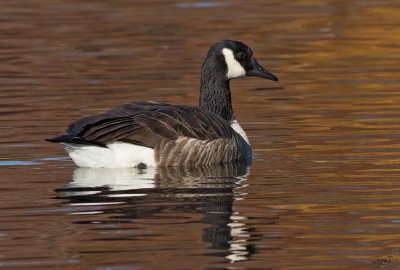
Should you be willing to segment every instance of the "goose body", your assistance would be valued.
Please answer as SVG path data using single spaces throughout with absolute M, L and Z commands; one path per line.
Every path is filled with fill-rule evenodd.
M 249 76 L 256 76 L 277 81 L 276 77 L 267 71 L 256 61 L 250 48 L 242 42 L 229 40 L 224 40 L 213 45 L 209 51 L 202 68 L 199 106 L 197 107 L 146 101 L 142 102 L 133 102 L 119 106 L 107 112 L 78 119 L 69 126 L 66 133 L 47 140 L 47 141 L 60 143 L 65 149 L 78 167 L 103 167 L 114 168 L 144 166 L 192 166 L 216 164 L 240 161 L 249 162 L 251 158 L 251 147 L 247 135 L 235 119 L 233 114 L 229 84 L 231 79 Z

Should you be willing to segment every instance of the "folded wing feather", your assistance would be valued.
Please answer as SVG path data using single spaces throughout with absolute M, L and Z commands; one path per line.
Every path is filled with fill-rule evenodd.
M 163 140 L 174 141 L 181 137 L 186 137 L 201 140 L 214 140 L 224 138 L 231 138 L 235 136 L 234 131 L 224 119 L 208 111 L 202 110 L 196 107 L 176 105 L 170 105 L 165 103 L 151 102 L 133 102 L 115 108 L 107 112 L 79 119 L 71 124 L 68 128 L 67 133 L 50 139 L 52 142 L 84 143 L 102 145 L 106 142 L 111 141 L 121 141 L 128 142 L 147 147 L 153 148 Z

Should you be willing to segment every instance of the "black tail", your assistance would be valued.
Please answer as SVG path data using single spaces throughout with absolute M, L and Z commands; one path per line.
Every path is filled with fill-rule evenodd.
M 66 134 L 61 134 L 63 135 L 59 135 L 52 138 L 46 139 L 44 140 L 46 141 L 54 143 L 69 143 L 87 145 L 93 145 L 102 147 L 106 147 L 106 145 L 104 143 L 96 141 L 90 141 L 85 139 L 81 137 L 75 137 L 71 138 Z
M 58 135 L 52 138 L 46 139 L 43 140 L 54 143 L 67 142 L 71 142 L 68 140 L 68 136 L 65 134 L 61 134 L 63 135 Z

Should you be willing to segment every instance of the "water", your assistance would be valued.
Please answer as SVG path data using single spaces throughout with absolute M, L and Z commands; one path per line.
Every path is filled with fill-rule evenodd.
M 340 1 L 330 0 L 196 2 L 190 1 L 66 1 L 56 0 L 24 1 L 1 1 L 2 15 L 0 53 L 0 268 L 9 269 L 311 269 L 356 269 L 397 268 L 400 264 L 400 147 L 399 110 L 400 61 L 399 2 L 395 0 Z M 253 78 L 231 81 L 235 114 L 253 144 L 254 158 L 251 168 L 231 165 L 191 169 L 104 170 L 77 169 L 60 146 L 47 143 L 42 140 L 61 133 L 70 122 L 79 117 L 103 111 L 128 101 L 152 100 L 191 105 L 197 105 L 200 66 L 210 45 L 226 37 L 241 40 L 251 45 L 259 62 L 280 79 L 279 83 Z

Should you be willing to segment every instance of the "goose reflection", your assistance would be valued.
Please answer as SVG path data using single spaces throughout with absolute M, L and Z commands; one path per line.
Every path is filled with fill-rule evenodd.
M 235 200 L 243 198 L 240 190 L 243 186 L 249 172 L 249 167 L 241 164 L 225 164 L 214 166 L 206 166 L 194 168 L 170 167 L 138 169 L 134 168 L 115 169 L 99 168 L 77 168 L 73 173 L 73 180 L 63 189 L 58 189 L 62 199 L 68 199 L 68 205 L 93 206 L 101 207 L 101 211 L 94 211 L 93 214 L 118 214 L 118 220 L 124 219 L 165 218 L 167 212 L 170 219 L 171 213 L 201 213 L 205 216 L 200 220 L 205 225 L 203 229 L 203 241 L 210 244 L 210 251 L 206 255 L 225 257 L 230 262 L 245 260 L 253 253 L 253 249 L 247 240 L 250 236 L 245 226 L 246 217 L 242 216 L 237 212 L 233 212 L 232 207 Z M 122 207 L 106 208 L 108 204 L 121 205 Z

